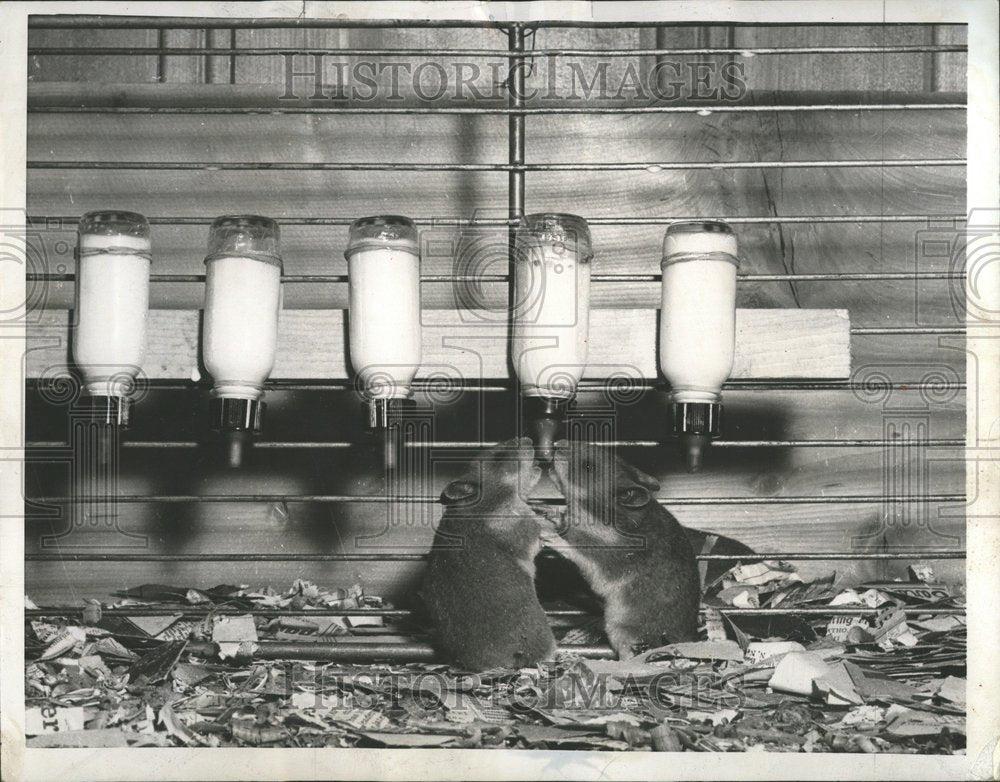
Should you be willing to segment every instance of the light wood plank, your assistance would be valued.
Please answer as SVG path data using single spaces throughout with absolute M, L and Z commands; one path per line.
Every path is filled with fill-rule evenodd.
M 845 379 L 850 373 L 849 320 L 845 310 L 737 310 L 736 358 L 733 378 L 767 378 L 800 377 Z M 508 378 L 508 319 L 505 312 L 425 310 L 423 316 L 423 377 L 439 374 L 454 378 Z M 272 378 L 343 378 L 349 376 L 345 344 L 345 314 L 341 311 L 285 311 L 280 318 L 278 355 Z M 594 310 L 591 316 L 588 377 L 600 378 L 623 374 L 627 377 L 648 378 L 657 377 L 657 312 L 652 310 Z M 151 309 L 148 322 L 148 348 L 143 370 L 149 379 L 191 379 L 199 376 L 199 312 Z M 70 318 L 66 312 L 44 312 L 41 324 L 32 327 L 28 342 L 27 376 L 39 376 L 50 367 L 67 364 Z M 56 345 L 45 345 L 53 336 L 59 339 Z

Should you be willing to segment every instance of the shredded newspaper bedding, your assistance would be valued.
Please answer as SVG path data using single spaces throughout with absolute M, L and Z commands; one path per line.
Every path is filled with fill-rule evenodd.
M 512 748 L 662 751 L 743 751 L 962 754 L 965 746 L 966 631 L 962 588 L 935 582 L 932 568 L 919 562 L 910 568 L 911 579 L 835 589 L 831 579 L 804 584 L 789 564 L 770 561 L 736 566 L 705 595 L 704 640 L 644 650 L 627 660 L 589 659 L 573 652 L 573 646 L 602 644 L 599 619 L 557 628 L 561 651 L 556 660 L 533 668 L 472 673 L 433 663 L 346 664 L 297 658 L 262 659 L 262 643 L 282 641 L 308 648 L 309 644 L 426 642 L 426 628 L 365 612 L 392 607 L 358 586 L 330 591 L 299 580 L 286 592 L 224 585 L 206 589 L 146 584 L 119 594 L 112 603 L 89 600 L 60 616 L 30 617 L 26 622 L 26 730 L 28 747 L 222 746 Z M 787 609 L 787 614 L 726 614 L 726 607 Z M 357 615 L 309 616 L 317 608 L 357 609 Z M 839 608 L 833 615 L 795 614 L 795 608 Z M 866 615 L 842 612 L 853 607 L 869 609 Z

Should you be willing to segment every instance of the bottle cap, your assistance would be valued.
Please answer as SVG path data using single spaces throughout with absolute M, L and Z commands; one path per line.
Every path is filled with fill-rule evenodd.
M 126 236 L 150 239 L 150 228 L 147 218 L 141 214 L 127 211 L 107 210 L 109 211 L 94 211 L 84 214 L 81 218 L 78 225 L 78 235 Z
M 209 407 L 210 426 L 212 430 L 223 433 L 232 432 L 245 432 L 256 435 L 261 432 L 261 422 L 266 405 L 263 401 L 231 397 L 218 397 L 210 400 Z
M 222 257 L 236 257 L 247 258 L 276 266 L 282 268 L 279 244 L 280 233 L 278 224 L 270 218 L 253 215 L 229 215 L 216 218 L 210 229 L 205 264 Z
M 517 230 L 517 242 L 522 248 L 522 252 L 516 254 L 516 260 L 522 260 L 529 257 L 525 250 L 541 246 L 550 246 L 559 251 L 566 251 L 575 254 L 579 263 L 588 263 L 593 257 L 592 242 L 588 224 L 582 217 L 564 213 L 535 213 L 527 216 L 522 224 Z
M 78 224 L 78 249 L 79 257 L 98 254 L 105 255 L 109 254 L 139 256 L 148 260 L 152 259 L 151 248 L 150 227 L 147 219 L 143 215 L 132 212 L 112 210 L 88 212 L 82 216 Z
M 406 217 L 395 215 L 381 215 L 362 218 L 355 221 L 350 228 L 348 246 L 344 257 L 348 259 L 356 252 L 366 249 L 392 249 L 409 253 L 419 257 L 418 231 L 413 221 Z

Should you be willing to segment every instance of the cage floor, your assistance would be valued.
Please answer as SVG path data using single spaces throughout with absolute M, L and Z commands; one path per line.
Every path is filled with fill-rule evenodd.
M 561 648 L 556 659 L 531 668 L 470 673 L 439 663 L 413 615 L 405 617 L 359 587 L 329 591 L 299 580 L 286 592 L 221 586 L 206 590 L 150 584 L 120 593 L 113 604 L 90 600 L 81 608 L 27 606 L 25 687 L 28 746 L 66 747 L 193 746 L 523 748 L 601 750 L 964 753 L 966 636 L 961 588 L 917 579 L 844 590 L 828 581 L 803 583 L 781 563 L 760 563 L 735 573 L 744 580 L 707 593 L 703 608 L 705 640 L 669 645 L 617 661 L 604 644 L 599 619 L 557 606 L 550 612 Z M 932 580 L 931 572 L 921 568 L 915 574 Z M 754 607 L 734 613 L 732 603 Z

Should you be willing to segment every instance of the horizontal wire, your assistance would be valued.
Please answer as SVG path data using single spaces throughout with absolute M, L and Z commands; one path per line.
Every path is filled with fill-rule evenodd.
M 766 448 L 789 447 L 842 448 L 890 448 L 896 446 L 939 448 L 965 448 L 965 441 L 957 438 L 926 438 L 922 439 L 899 439 L 895 440 L 875 439 L 779 440 L 712 440 L 712 448 Z M 254 441 L 253 447 L 264 449 L 345 449 L 364 446 L 372 443 L 340 441 Z M 418 449 L 452 449 L 471 450 L 492 448 L 494 443 L 469 441 L 434 441 L 430 442 L 405 442 L 402 447 Z M 120 444 L 129 449 L 182 449 L 203 447 L 210 443 L 194 441 L 136 441 L 126 440 Z M 676 445 L 676 441 L 642 440 L 615 440 L 591 443 L 598 447 L 622 448 L 669 447 Z M 70 443 L 62 441 L 31 441 L 24 444 L 26 449 L 70 448 Z
M 272 29 L 277 28 L 300 29 L 369 29 L 458 28 L 508 30 L 516 27 L 528 30 L 551 28 L 603 29 L 608 28 L 639 29 L 662 27 L 665 21 L 643 20 L 550 19 L 523 21 L 432 19 L 350 19 L 340 17 L 294 17 L 290 18 L 270 17 L 219 18 L 168 16 L 86 15 L 38 15 L 31 18 L 30 29 L 202 29 Z M 754 29 L 760 25 L 731 22 L 730 26 L 741 29 Z M 671 21 L 672 26 L 690 27 L 696 23 L 678 24 Z
M 723 390 L 738 391 L 829 391 L 908 391 L 937 388 L 940 384 L 935 381 L 909 380 L 883 382 L 880 378 L 873 384 L 866 382 L 815 380 L 728 380 L 723 385 Z M 302 378 L 293 380 L 268 379 L 264 384 L 265 389 L 273 391 L 348 391 L 356 389 L 356 379 L 312 379 Z M 511 379 L 496 379 L 488 380 L 457 378 L 444 378 L 444 384 L 447 389 L 495 392 L 508 392 L 518 389 L 518 381 Z M 646 378 L 613 378 L 603 381 L 585 377 L 577 386 L 579 392 L 606 390 L 609 382 L 623 381 L 630 390 L 667 390 L 665 382 Z M 213 387 L 209 380 L 181 380 L 152 378 L 142 382 L 151 389 L 172 390 L 192 390 Z M 411 385 L 412 390 L 419 392 L 439 390 L 442 385 L 440 380 L 417 379 Z M 28 386 L 40 389 L 53 382 L 47 378 L 29 377 L 24 380 Z M 947 390 L 966 390 L 966 382 L 947 382 Z
M 160 503 L 166 504 L 187 503 L 342 503 L 349 504 L 370 503 L 385 504 L 390 503 L 439 504 L 439 496 L 423 495 L 376 495 L 290 494 L 164 495 L 108 495 L 42 496 L 28 497 L 27 500 L 35 504 L 59 504 L 112 503 L 135 504 Z M 966 502 L 965 494 L 941 494 L 867 495 L 824 495 L 752 497 L 655 497 L 659 504 L 669 506 L 806 504 L 844 504 Z M 538 498 L 527 500 L 530 505 L 565 506 L 564 498 Z
M 319 607 L 307 609 L 266 609 L 252 608 L 165 606 L 157 607 L 138 606 L 126 607 L 102 608 L 102 616 L 159 616 L 180 614 L 184 617 L 204 617 L 210 615 L 235 615 L 250 614 L 261 617 L 318 616 L 379 616 L 389 618 L 410 618 L 415 612 L 405 609 L 352 609 Z M 845 606 L 804 608 L 739 608 L 724 606 L 702 606 L 699 611 L 716 610 L 725 615 L 773 616 L 788 615 L 821 616 L 852 615 L 876 615 L 884 609 Z M 23 610 L 26 618 L 53 616 L 70 616 L 82 613 L 88 606 L 46 607 Z M 965 616 L 965 608 L 929 608 L 905 607 L 900 609 L 908 615 L 946 615 Z M 591 617 L 592 613 L 577 609 L 545 610 L 548 617 Z
M 888 215 L 858 215 L 730 216 L 612 217 L 598 217 L 584 218 L 588 225 L 669 225 L 675 222 L 702 221 L 721 221 L 733 224 L 826 223 L 873 223 L 916 222 L 923 223 L 942 221 L 965 222 L 966 216 L 959 214 L 916 215 L 910 214 Z M 496 227 L 519 226 L 519 219 L 479 219 L 412 217 L 412 221 L 418 225 L 426 225 L 438 227 Z M 357 218 L 283 216 L 274 218 L 283 225 L 332 226 L 351 226 Z M 150 225 L 212 225 L 215 217 L 177 216 L 146 216 Z M 81 220 L 79 216 L 33 216 L 28 217 L 27 224 L 45 226 L 55 223 L 76 224 Z
M 274 29 L 278 28 L 301 29 L 380 29 L 441 28 L 483 28 L 505 30 L 515 26 L 544 27 L 565 25 L 563 21 L 545 22 L 532 22 L 528 25 L 514 22 L 506 23 L 488 20 L 376 19 L 360 19 L 304 17 L 284 18 L 272 17 L 220 18 L 169 16 L 165 17 L 113 15 L 41 15 L 31 17 L 30 29 L 178 29 Z M 631 23 L 616 23 L 611 26 L 631 26 Z M 590 26 L 585 22 L 574 26 Z
M 400 107 L 308 106 L 233 107 L 211 106 L 68 106 L 37 105 L 28 103 L 28 113 L 66 114 L 121 114 L 257 115 L 266 114 L 317 115 L 565 115 L 682 114 L 794 112 L 928 111 L 955 110 L 963 111 L 967 108 L 965 103 L 886 103 L 864 104 L 796 104 L 774 105 L 747 104 L 743 105 L 715 104 L 700 106 L 623 106 L 619 107 L 597 106 L 554 106 L 515 108 L 506 107 L 462 106 L 429 107 L 423 106 Z
M 28 169 L 77 170 L 177 170 L 244 171 L 279 170 L 300 171 L 469 171 L 498 172 L 521 171 L 530 172 L 627 171 L 631 170 L 655 172 L 677 170 L 778 169 L 912 167 L 963 166 L 968 164 L 964 158 L 908 158 L 904 159 L 872 160 L 762 161 L 706 162 L 541 163 L 533 164 L 487 163 L 397 163 L 362 162 L 337 163 L 323 162 L 277 162 L 105 161 L 52 161 L 40 160 L 28 161 L 26 165 Z
M 56 561 L 101 562 L 266 562 L 274 561 L 333 562 L 422 561 L 427 560 L 427 553 L 341 554 L 294 554 L 288 553 L 268 554 L 238 553 L 216 554 L 182 554 L 178 555 L 62 552 L 24 554 L 25 561 L 51 562 Z M 904 552 L 783 552 L 730 555 L 722 554 L 697 555 L 696 559 L 702 561 L 736 561 L 752 559 L 808 561 L 806 560 L 914 560 L 930 558 L 945 560 L 966 559 L 966 551 L 923 549 Z M 544 557 L 557 558 L 554 553 Z
M 966 334 L 966 328 L 962 326 L 886 326 L 882 327 L 851 327 L 850 331 L 851 335 L 898 335 L 902 336 L 913 335 L 954 335 L 958 336 Z
M 965 272 L 944 271 L 940 272 L 873 272 L 758 274 L 749 273 L 736 275 L 738 280 L 749 282 L 800 282 L 922 280 L 956 280 L 968 278 Z M 420 280 L 425 283 L 476 282 L 506 283 L 510 280 L 509 275 L 495 274 L 472 275 L 439 274 L 435 275 L 421 275 Z M 347 274 L 309 274 L 305 275 L 282 275 L 281 282 L 288 284 L 342 284 L 350 282 Z M 597 283 L 613 283 L 662 282 L 662 274 L 591 274 L 590 281 Z M 149 274 L 150 283 L 205 283 L 206 274 Z M 75 282 L 76 275 L 71 273 L 27 273 L 26 282 Z
M 904 326 L 862 327 L 850 326 L 849 333 L 853 336 L 868 336 L 885 335 L 908 336 L 933 335 L 944 335 L 961 336 L 967 334 L 965 326 L 940 326 Z
M 497 49 L 345 48 L 323 47 L 303 45 L 298 49 L 269 47 L 240 47 L 236 48 L 202 47 L 185 48 L 175 47 L 34 47 L 27 49 L 28 56 L 118 55 L 123 56 L 250 56 L 328 54 L 339 56 L 416 57 L 424 56 L 447 57 L 495 57 L 511 59 L 531 59 L 537 57 L 623 57 L 646 56 L 725 55 L 750 57 L 761 55 L 947 53 L 963 53 L 968 51 L 968 46 L 959 44 L 915 44 L 911 45 L 714 48 L 655 48 L 619 49 L 540 48 L 524 52 Z
M 517 27 L 527 29 L 576 27 L 581 28 L 600 28 L 607 27 L 640 28 L 662 26 L 656 22 L 574 20 L 545 20 L 525 22 L 502 22 L 494 20 L 449 19 L 349 19 L 342 17 L 298 17 L 290 18 L 268 17 L 220 18 L 170 16 L 161 17 L 113 15 L 48 15 L 32 17 L 30 28 L 35 29 L 226 29 L 273 29 L 277 28 L 300 29 L 365 29 L 458 28 L 507 30 Z

